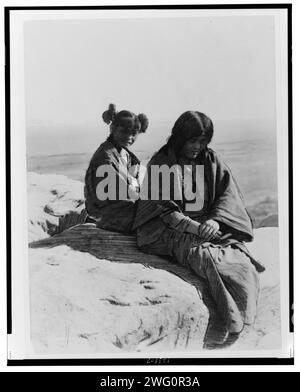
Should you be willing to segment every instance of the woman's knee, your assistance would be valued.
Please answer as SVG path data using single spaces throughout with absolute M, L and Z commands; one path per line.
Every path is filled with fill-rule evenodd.
M 199 246 L 198 246 L 191 248 L 188 255 L 186 259 L 186 264 L 196 273 L 203 278 L 207 278 L 207 270 L 208 268 L 212 262 L 211 258 L 207 249 L 204 249 Z

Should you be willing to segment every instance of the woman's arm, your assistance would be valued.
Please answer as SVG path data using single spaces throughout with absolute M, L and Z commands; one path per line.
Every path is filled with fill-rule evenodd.
M 194 234 L 207 241 L 209 241 L 219 237 L 221 233 L 219 231 L 219 226 L 217 222 L 212 220 L 207 221 L 202 224 L 192 219 L 177 211 L 173 211 L 171 212 L 167 212 L 160 215 L 161 219 L 170 227 L 180 232 L 184 232 Z
M 247 212 L 241 192 L 229 168 L 218 156 L 214 151 L 210 150 L 210 155 L 207 164 L 210 176 L 211 182 L 210 186 L 211 192 L 214 196 L 207 215 L 208 221 L 212 220 L 218 222 L 222 232 L 231 233 L 234 238 L 245 241 L 249 241 L 253 240 L 252 222 Z

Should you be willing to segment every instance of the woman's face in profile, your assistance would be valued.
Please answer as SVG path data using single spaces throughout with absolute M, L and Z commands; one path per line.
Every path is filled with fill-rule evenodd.
M 127 148 L 133 144 L 136 140 L 139 132 L 139 128 L 130 129 L 132 128 L 126 128 L 119 125 L 112 132 L 113 137 L 115 141 L 119 146 L 123 148 Z
M 198 156 L 200 152 L 206 148 L 208 144 L 208 140 L 206 136 L 197 136 L 199 137 L 194 137 L 186 141 L 181 151 L 180 155 L 185 158 L 190 159 L 194 159 Z

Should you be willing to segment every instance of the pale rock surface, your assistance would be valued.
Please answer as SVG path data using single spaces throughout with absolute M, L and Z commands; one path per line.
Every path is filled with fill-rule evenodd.
M 31 334 L 34 351 L 43 354 L 90 354 L 136 352 L 183 352 L 202 351 L 209 318 L 209 311 L 199 290 L 187 281 L 164 269 L 157 269 L 138 263 L 122 263 L 102 259 L 86 251 L 80 251 L 62 243 L 53 247 L 29 249 L 31 318 Z M 255 241 L 248 246 L 252 253 L 266 265 L 266 271 L 261 275 L 261 293 L 259 302 L 257 319 L 253 327 L 247 327 L 236 341 L 226 347 L 231 350 L 273 349 L 280 348 L 280 306 L 278 240 L 278 228 L 260 228 L 255 231 Z M 81 183 L 70 180 L 62 176 L 29 174 L 30 230 L 31 238 L 35 240 L 47 237 L 47 220 L 52 223 L 50 211 L 56 215 L 82 207 L 83 187 Z
M 59 246 L 52 249 L 31 249 L 29 254 L 31 283 L 31 329 L 33 345 L 38 352 L 99 353 L 103 352 L 138 351 L 169 350 L 201 347 L 208 319 L 208 310 L 200 300 L 195 288 L 179 278 L 165 271 L 152 269 L 136 264 L 120 264 L 96 258 L 87 253 L 77 252 L 66 246 Z
M 72 180 L 62 175 L 50 174 L 45 175 L 29 172 L 27 177 L 28 201 L 28 236 L 29 242 L 48 237 L 48 232 L 54 229 L 58 225 L 59 217 L 70 211 L 76 211 L 80 212 L 84 207 L 83 184 L 78 181 Z

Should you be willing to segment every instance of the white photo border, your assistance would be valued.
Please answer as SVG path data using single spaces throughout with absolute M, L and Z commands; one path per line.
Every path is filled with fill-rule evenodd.
M 27 234 L 26 197 L 26 155 L 24 95 L 24 63 L 22 48 L 23 23 L 28 17 L 32 21 L 33 15 L 29 15 L 28 11 L 34 11 L 34 17 L 49 19 L 48 11 L 59 13 L 63 12 L 80 13 L 93 10 L 94 18 L 96 9 L 102 12 L 123 10 L 130 13 L 147 10 L 151 12 L 154 8 L 167 11 L 178 10 L 179 14 L 186 10 L 205 10 L 205 12 L 221 10 L 241 10 L 241 12 L 261 12 L 262 7 L 266 12 L 276 11 L 279 28 L 277 32 L 280 43 L 276 61 L 278 86 L 276 91 L 279 125 L 276 129 L 288 129 L 288 136 L 283 132 L 277 132 L 278 153 L 278 180 L 279 220 L 283 235 L 280 229 L 280 256 L 281 260 L 288 255 L 289 261 L 288 267 L 281 264 L 281 300 L 286 303 L 287 299 L 286 293 L 289 293 L 289 299 L 286 307 L 282 307 L 283 330 L 292 332 L 284 335 L 283 347 L 287 348 L 285 352 L 270 352 L 270 357 L 257 357 L 257 352 L 243 352 L 241 356 L 231 351 L 224 353 L 208 353 L 197 358 L 192 355 L 184 358 L 170 358 L 170 353 L 161 353 L 162 359 L 167 355 L 173 364 L 203 364 L 214 361 L 218 364 L 243 363 L 248 364 L 263 363 L 267 364 L 278 363 L 291 363 L 293 356 L 292 348 L 293 344 L 293 325 L 291 321 L 291 306 L 293 302 L 293 194 L 292 147 L 292 100 L 291 59 L 291 8 L 290 4 L 270 5 L 261 7 L 257 5 L 249 6 L 236 5 L 220 6 L 181 6 L 88 7 L 6 7 L 6 155 L 7 185 L 7 278 L 8 356 L 8 361 L 15 364 L 19 361 L 23 364 L 33 364 L 38 361 L 66 361 L 70 364 L 82 364 L 86 360 L 105 365 L 112 361 L 118 364 L 145 364 L 145 353 L 141 357 L 128 355 L 99 358 L 99 354 L 85 357 L 72 355 L 65 357 L 47 356 L 47 359 L 28 351 L 29 344 L 29 312 L 28 286 Z M 280 11 L 284 12 L 281 16 L 277 15 Z M 289 233 L 287 240 L 285 233 Z

